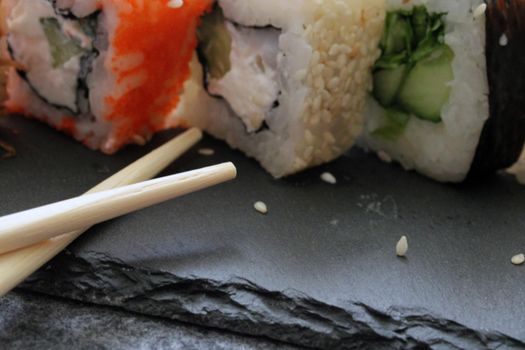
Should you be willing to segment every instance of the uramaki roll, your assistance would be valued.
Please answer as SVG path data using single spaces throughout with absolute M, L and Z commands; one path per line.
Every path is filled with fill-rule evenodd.
M 169 0 L 4 0 L 3 7 L 7 14 L 7 42 L 10 55 L 18 68 L 10 69 L 8 87 L 9 99 L 6 105 L 9 111 L 28 115 L 44 121 L 70 134 L 90 147 L 111 154 L 127 143 L 143 143 L 156 131 L 164 127 L 168 115 L 177 105 L 184 82 L 190 75 L 189 62 L 197 44 L 195 30 L 200 17 L 211 4 L 211 0 L 174 1 Z
M 379 56 L 379 41 L 383 31 L 385 4 L 383 0 L 328 0 L 324 1 L 306 0 L 219 0 L 211 13 L 204 17 L 199 30 L 199 59 L 196 76 L 186 87 L 184 102 L 175 114 L 175 122 L 198 126 L 256 159 L 275 177 L 282 177 L 334 159 L 351 147 L 362 131 L 364 103 L 371 84 L 371 67 Z

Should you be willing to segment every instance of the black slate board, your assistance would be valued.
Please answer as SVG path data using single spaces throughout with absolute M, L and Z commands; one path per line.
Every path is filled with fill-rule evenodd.
M 259 338 L 252 337 L 190 325 L 166 319 L 152 317 L 128 312 L 111 307 L 99 306 L 23 291 L 15 291 L 0 299 L 0 342 L 2 349 L 75 350 L 107 349 L 112 350 L 175 350 L 179 349 L 250 350 L 297 350 L 298 348 Z
M 51 264 L 31 278 L 23 287 L 43 292 L 103 304 L 115 305 L 135 311 L 263 336 L 297 344 L 329 348 L 356 348 L 372 343 L 375 348 L 414 348 L 422 346 L 437 348 L 468 348 L 525 347 L 525 269 L 510 265 L 510 256 L 525 250 L 525 190 L 510 176 L 500 175 L 475 184 L 456 186 L 438 184 L 419 176 L 382 163 L 373 156 L 356 151 L 328 165 L 285 180 L 273 180 L 252 161 L 215 140 L 207 139 L 198 147 L 212 147 L 218 152 L 212 157 L 202 157 L 194 149 L 167 170 L 166 174 L 231 160 L 238 166 L 239 177 L 236 181 L 158 206 L 94 228 Z M 17 157 L 0 161 L 0 215 L 79 194 L 174 135 L 176 131 L 164 132 L 145 148 L 130 147 L 116 156 L 108 157 L 88 150 L 43 125 L 17 117 L 0 120 L 0 137 L 17 148 Z M 407 260 L 395 257 L 394 248 L 400 235 L 409 235 L 410 248 Z M 328 169 L 339 179 L 339 184 L 333 187 L 319 180 L 319 175 Z M 266 201 L 271 211 L 265 217 L 253 210 L 253 202 Z

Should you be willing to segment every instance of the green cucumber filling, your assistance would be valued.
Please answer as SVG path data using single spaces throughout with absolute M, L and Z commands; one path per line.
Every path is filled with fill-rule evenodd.
M 82 46 L 82 42 L 77 38 L 66 35 L 58 19 L 52 17 L 39 19 L 50 48 L 53 68 L 57 68 L 62 66 L 73 57 L 84 54 L 90 51 L 83 47 Z M 84 19 L 78 26 L 77 31 L 94 38 L 95 29 L 92 21 Z
M 451 91 L 450 83 L 453 79 L 452 63 L 454 58 L 454 54 L 450 47 L 444 43 L 445 30 L 444 13 L 434 13 L 430 14 L 424 6 L 417 6 L 409 10 L 400 10 L 387 13 L 384 33 L 380 45 L 382 54 L 376 63 L 373 70 L 373 96 L 385 110 L 385 124 L 372 133 L 387 139 L 395 139 L 402 134 L 411 116 L 434 123 L 442 122 L 441 113 L 444 106 L 448 101 Z
M 197 31 L 197 35 L 199 43 L 199 50 L 201 55 L 207 66 L 209 75 L 215 79 L 221 79 L 231 68 L 230 55 L 232 44 L 232 39 L 230 34 L 225 25 L 225 19 L 222 10 L 219 6 L 215 6 L 214 10 L 202 18 L 201 24 Z
M 59 6 L 57 1 L 16 0 L 16 7 L 10 14 L 9 35 L 6 39 L 9 54 L 13 60 L 26 69 L 17 71 L 20 77 L 42 101 L 54 108 L 60 109 L 72 116 L 89 116 L 90 112 L 88 77 L 92 71 L 93 65 L 99 53 L 99 48 L 95 47 L 95 42 L 104 38 L 102 31 L 98 30 L 99 17 L 100 13 L 96 8 L 84 17 L 78 18 Z M 62 0 L 61 4 L 68 8 L 73 5 Z
M 393 109 L 385 109 L 385 120 L 382 126 L 373 131 L 372 134 L 373 136 L 380 137 L 384 139 L 394 141 L 402 135 L 410 119 L 410 115 L 400 110 L 391 108 Z
M 205 72 L 205 86 L 208 93 L 212 96 L 221 98 L 226 102 L 234 113 L 243 123 L 247 132 L 252 134 L 267 129 L 267 119 L 276 113 L 279 107 L 279 98 L 281 89 L 278 71 L 279 43 L 280 30 L 271 26 L 257 27 L 244 26 L 225 17 L 219 5 L 216 5 L 212 11 L 203 17 L 198 32 L 198 53 Z

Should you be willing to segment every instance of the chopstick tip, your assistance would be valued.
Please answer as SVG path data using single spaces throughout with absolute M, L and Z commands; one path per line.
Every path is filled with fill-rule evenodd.
M 237 169 L 234 163 L 232 162 L 228 162 L 224 163 L 224 166 L 229 169 L 231 176 L 232 179 L 235 179 L 237 177 L 238 173 Z
M 238 173 L 236 166 L 235 167 L 234 163 L 230 162 L 231 166 L 233 167 L 234 175 L 235 179 L 237 177 Z

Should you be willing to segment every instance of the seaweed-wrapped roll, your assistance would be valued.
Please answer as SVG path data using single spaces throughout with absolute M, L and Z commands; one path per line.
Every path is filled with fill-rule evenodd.
M 47 122 L 59 129 L 68 132 L 91 148 L 113 153 L 126 143 L 144 143 L 153 132 L 164 127 L 167 115 L 177 105 L 183 84 L 190 74 L 189 63 L 196 45 L 196 27 L 200 17 L 210 6 L 211 0 L 176 1 L 166 0 L 4 0 L 3 5 L 7 13 L 8 51 L 16 66 L 9 73 L 8 87 L 9 99 L 6 105 L 10 111 L 26 114 Z
M 198 126 L 255 158 L 274 176 L 282 177 L 331 160 L 339 156 L 351 146 L 362 131 L 364 103 L 371 84 L 370 69 L 379 56 L 378 44 L 383 31 L 385 5 L 383 0 L 273 0 L 269 1 L 247 0 L 218 0 L 213 11 L 204 17 L 198 31 L 199 44 L 198 51 L 201 67 L 197 67 L 198 77 L 187 85 L 183 103 L 176 113 L 176 121 Z
M 373 93 L 367 105 L 364 145 L 387 155 L 408 169 L 414 169 L 437 180 L 448 182 L 461 182 L 467 177 L 490 173 L 510 166 L 518 159 L 525 140 L 525 17 L 525 1 L 517 0 L 484 2 L 479 0 L 412 0 L 390 0 L 380 47 L 382 54 L 374 66 L 374 82 Z

